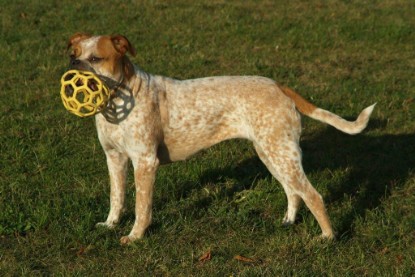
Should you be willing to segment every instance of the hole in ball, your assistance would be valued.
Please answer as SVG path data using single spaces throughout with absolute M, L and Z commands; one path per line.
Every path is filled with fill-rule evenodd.
M 65 95 L 68 97 L 72 97 L 74 92 L 74 89 L 72 85 L 70 84 L 69 84 L 65 86 Z
M 67 74 L 64 78 L 65 81 L 70 81 L 75 75 L 75 73 L 70 73 L 72 74 Z
M 75 97 L 79 104 L 80 102 L 80 104 L 88 102 L 90 97 L 88 93 L 84 92 L 86 91 L 82 89 L 78 91 L 77 92 Z
M 98 83 L 97 81 L 93 79 L 89 79 L 88 82 L 88 86 L 91 90 L 95 92 L 96 91 L 98 91 Z

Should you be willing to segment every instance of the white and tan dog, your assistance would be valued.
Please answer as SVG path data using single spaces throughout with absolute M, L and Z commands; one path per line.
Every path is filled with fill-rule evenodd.
M 113 91 L 113 96 L 108 106 L 103 112 L 96 115 L 96 123 L 99 139 L 106 155 L 111 185 L 109 214 L 105 222 L 98 224 L 113 228 L 119 221 L 124 208 L 127 167 L 129 159 L 133 164 L 136 190 L 135 223 L 129 235 L 121 238 L 121 243 L 126 244 L 143 237 L 145 230 L 151 224 L 153 192 L 156 172 L 160 164 L 183 160 L 200 150 L 230 138 L 243 138 L 251 140 L 261 160 L 276 179 L 282 184 L 288 198 L 288 208 L 283 221 L 284 225 L 293 223 L 302 199 L 317 220 L 322 230 L 322 237 L 332 238 L 334 234 L 321 196 L 312 186 L 303 172 L 299 142 L 301 130 L 300 112 L 314 119 L 327 123 L 348 134 L 357 134 L 366 127 L 374 105 L 368 107 L 362 111 L 356 121 L 349 122 L 328 111 L 316 107 L 288 88 L 281 87 L 272 80 L 263 77 L 251 76 L 227 77 L 213 77 L 180 81 L 166 77 L 151 75 L 133 66 L 126 54 L 135 55 L 135 50 L 125 36 L 94 36 L 78 33 L 70 38 L 69 45 L 72 49 L 70 68 L 93 71 L 104 80 Z

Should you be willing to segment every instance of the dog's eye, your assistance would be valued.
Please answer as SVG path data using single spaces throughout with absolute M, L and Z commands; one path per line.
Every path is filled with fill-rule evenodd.
M 91 56 L 88 60 L 90 61 L 88 62 L 95 63 L 99 62 L 103 59 L 95 56 Z

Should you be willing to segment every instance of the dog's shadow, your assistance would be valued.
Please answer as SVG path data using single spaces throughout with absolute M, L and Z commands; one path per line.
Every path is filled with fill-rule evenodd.
M 379 206 L 382 200 L 389 198 L 392 189 L 401 187 L 410 176 L 411 170 L 415 168 L 415 134 L 404 134 L 375 136 L 363 135 L 349 136 L 328 127 L 323 131 L 309 137 L 303 141 L 302 146 L 304 157 L 303 163 L 306 173 L 320 171 L 326 169 L 333 170 L 342 169 L 347 172 L 340 184 L 327 187 L 328 192 L 325 197 L 325 202 L 329 204 L 342 200 L 346 196 L 353 199 L 353 209 L 349 212 L 343 214 L 335 227 L 340 235 L 344 234 L 345 236 L 353 234 L 353 222 L 357 216 L 365 217 L 366 212 Z M 374 129 L 383 126 L 384 122 L 373 120 L 369 128 Z
M 303 136 L 300 144 L 303 151 L 303 164 L 306 175 L 325 170 L 342 170 L 347 173 L 342 178 L 340 185 L 328 185 L 325 195 L 325 203 L 329 205 L 337 201 L 342 201 L 346 195 L 354 198 L 354 207 L 350 212 L 342 213 L 341 218 L 336 218 L 336 224 L 335 229 L 340 236 L 345 237 L 353 234 L 353 222 L 357 216 L 365 216 L 366 212 L 380 205 L 382 199 L 389 197 L 392 188 L 402 185 L 408 179 L 411 169 L 415 169 L 415 134 L 408 134 L 373 136 L 362 134 L 351 136 L 342 133 L 331 127 L 326 127 L 319 132 L 311 134 L 307 133 Z M 194 189 L 200 189 L 209 184 L 213 184 L 224 178 L 234 179 L 237 185 L 223 190 L 221 197 L 231 197 L 236 193 L 251 187 L 253 183 L 260 179 L 271 178 L 270 174 L 265 167 L 257 157 L 252 157 L 236 165 L 231 165 L 226 168 L 217 169 L 213 168 L 204 172 L 198 183 L 183 181 L 176 189 L 181 191 L 179 197 L 184 197 Z M 206 198 L 194 203 L 195 209 L 206 208 L 213 201 Z M 372 120 L 369 127 L 373 129 L 384 128 L 385 123 L 380 121 Z

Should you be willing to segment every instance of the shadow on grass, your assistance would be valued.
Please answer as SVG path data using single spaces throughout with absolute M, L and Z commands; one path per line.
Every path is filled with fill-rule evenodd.
M 340 185 L 328 187 L 328 192 L 324 198 L 327 204 L 342 200 L 347 195 L 354 198 L 355 207 L 350 212 L 342 214 L 342 218 L 338 222 L 335 227 L 340 237 L 346 239 L 353 234 L 353 222 L 357 215 L 364 216 L 367 211 L 380 205 L 381 199 L 388 197 L 392 188 L 401 185 L 408 177 L 410 170 L 415 168 L 415 134 L 370 136 L 363 134 L 351 136 L 342 133 L 329 126 L 320 132 L 312 134 L 306 134 L 301 142 L 304 169 L 307 175 L 327 169 L 334 171 L 347 168 L 347 175 Z M 219 197 L 231 197 L 236 193 L 250 188 L 256 181 L 271 177 L 269 172 L 256 156 L 245 160 L 241 163 L 220 169 L 213 168 L 205 172 L 198 183 L 184 182 L 181 186 L 181 197 L 185 197 L 193 189 L 200 189 L 209 184 L 221 183 L 223 178 L 237 179 L 237 184 L 229 188 L 222 188 Z M 207 197 L 195 202 L 189 209 L 205 209 L 213 201 Z M 371 120 L 370 129 L 383 128 L 385 124 L 381 121 Z
M 348 136 L 332 128 L 326 128 L 321 132 L 311 135 L 301 143 L 304 155 L 303 162 L 306 173 L 327 169 L 334 170 L 348 168 L 347 176 L 339 186 L 329 186 L 325 202 L 330 203 L 343 199 L 345 194 L 354 198 L 354 209 L 350 212 L 343 215 L 336 228 L 339 235 L 346 237 L 353 234 L 352 224 L 357 214 L 364 217 L 367 210 L 373 209 L 380 205 L 381 200 L 389 196 L 393 188 L 402 185 L 408 178 L 411 170 L 415 168 L 415 134 L 384 135 L 378 136 L 368 136 L 363 134 L 355 136 Z M 378 128 L 385 124 L 372 119 L 371 129 Z

